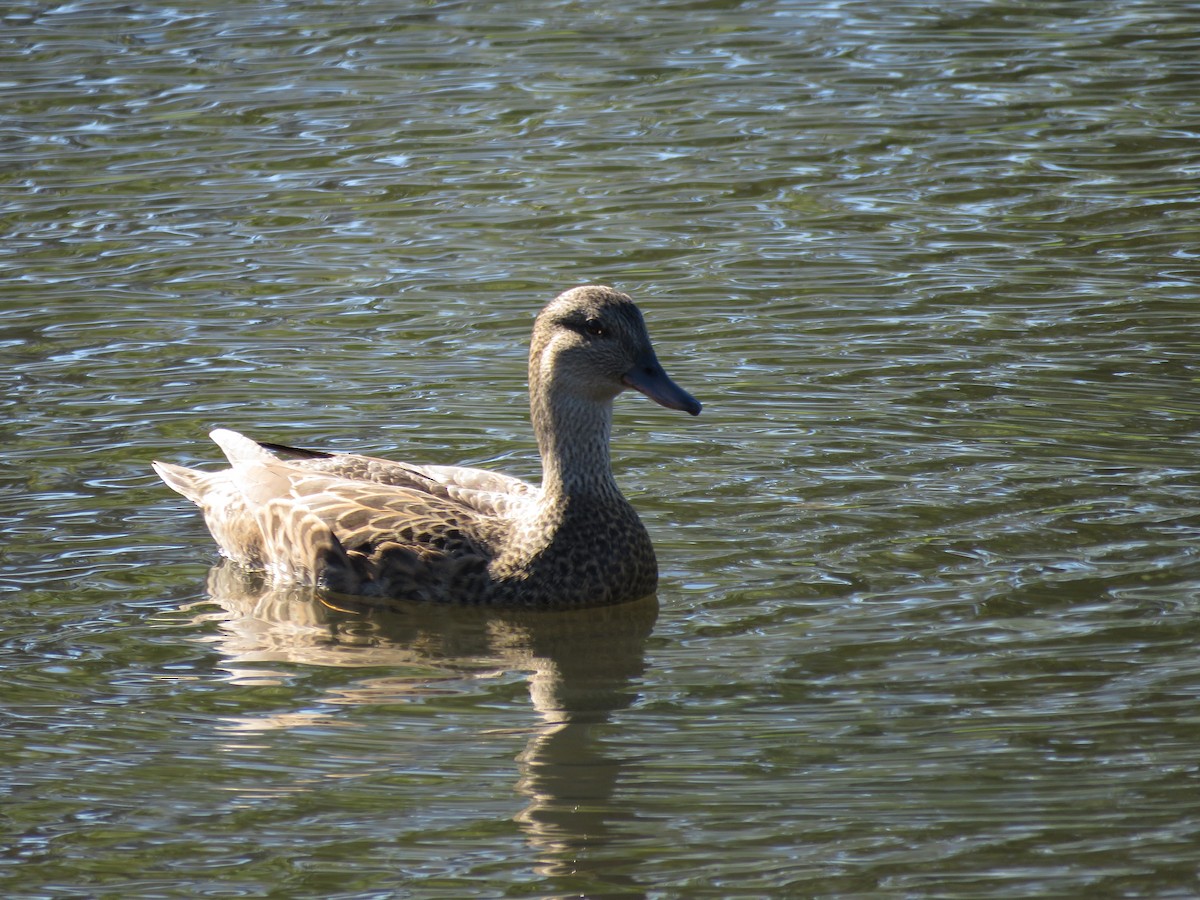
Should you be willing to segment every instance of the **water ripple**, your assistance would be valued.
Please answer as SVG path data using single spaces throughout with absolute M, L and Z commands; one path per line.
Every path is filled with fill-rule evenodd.
M 203 3 L 187 9 L 86 0 L 5 10 L 0 360 L 0 596 L 4 601 L 5 880 L 17 895 L 289 893 L 334 896 L 415 888 L 428 896 L 736 894 L 1181 895 L 1194 892 L 1197 509 L 1194 180 L 1199 167 L 1194 10 L 1156 3 L 819 3 L 447 4 Z M 582 281 L 616 282 L 641 300 L 664 363 L 706 406 L 687 423 L 634 397 L 619 400 L 613 443 L 618 476 L 653 532 L 664 572 L 658 620 L 627 629 L 592 621 L 616 647 L 606 665 L 587 634 L 513 622 L 366 621 L 219 581 L 204 526 L 147 472 L 149 458 L 215 463 L 204 431 L 219 424 L 290 442 L 485 464 L 536 478 L 525 400 L 525 339 L 539 302 Z

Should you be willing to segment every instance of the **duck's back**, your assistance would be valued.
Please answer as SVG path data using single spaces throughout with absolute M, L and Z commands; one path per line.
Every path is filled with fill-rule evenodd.
M 538 488 L 517 478 L 486 470 L 462 466 L 420 465 L 367 456 L 307 450 L 268 444 L 265 447 L 296 455 L 296 459 L 288 461 L 297 469 L 366 484 L 413 490 L 418 493 L 455 501 L 484 516 L 512 517 L 520 515 L 537 498 Z
M 513 496 L 473 489 L 405 464 L 365 458 L 313 454 L 307 459 L 282 460 L 246 437 L 220 429 L 211 434 L 230 460 L 231 468 L 210 474 L 161 463 L 155 465 L 163 481 L 199 505 L 223 554 L 244 564 L 265 568 L 281 580 L 317 583 L 337 592 L 433 599 L 458 590 L 466 576 L 483 570 L 503 549 L 509 519 L 535 491 L 515 479 L 508 480 L 519 486 Z

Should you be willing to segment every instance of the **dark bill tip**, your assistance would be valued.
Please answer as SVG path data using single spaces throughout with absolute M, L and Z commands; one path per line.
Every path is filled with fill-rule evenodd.
M 664 407 L 687 412 L 694 416 L 701 412 L 702 406 L 696 399 L 673 382 L 661 367 L 657 365 L 636 366 L 621 378 L 626 385 L 642 393 Z

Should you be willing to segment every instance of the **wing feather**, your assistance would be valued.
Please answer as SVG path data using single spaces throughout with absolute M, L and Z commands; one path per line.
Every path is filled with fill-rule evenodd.
M 428 593 L 430 600 L 447 591 L 467 597 L 482 595 L 489 563 L 505 547 L 512 515 L 536 501 L 537 489 L 518 479 L 468 467 L 412 465 L 370 457 L 296 450 L 278 445 L 261 445 L 235 432 L 219 429 L 211 435 L 230 461 L 230 469 L 205 473 L 167 464 L 155 464 L 166 483 L 202 507 L 210 529 L 225 555 L 244 563 L 261 566 L 280 580 L 315 581 L 332 590 L 353 595 L 381 589 L 416 598 Z

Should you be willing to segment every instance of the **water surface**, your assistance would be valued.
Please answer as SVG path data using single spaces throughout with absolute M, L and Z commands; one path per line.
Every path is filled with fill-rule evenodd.
M 1199 14 L 1186 4 L 729 2 L 355 4 L 202 2 L 171 8 L 86 2 L 15 6 L 4 13 L 0 517 L 1 709 L 0 883 L 8 896 L 634 897 L 713 896 L 1195 896 L 1200 836 L 1198 608 L 1200 499 L 1196 293 Z M 150 475 L 147 461 L 215 462 L 204 432 L 218 424 L 284 442 L 489 466 L 537 478 L 524 394 L 524 342 L 538 306 L 580 282 L 612 283 L 639 298 L 667 370 L 706 405 L 698 420 L 626 396 L 617 403 L 616 474 L 655 537 L 663 577 L 657 602 L 592 613 L 490 616 L 414 608 L 375 618 L 335 610 L 220 565 L 198 515 Z

